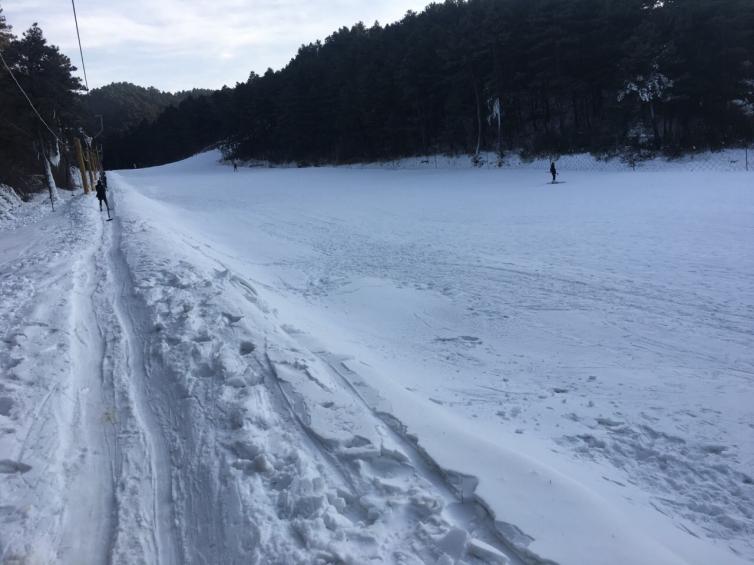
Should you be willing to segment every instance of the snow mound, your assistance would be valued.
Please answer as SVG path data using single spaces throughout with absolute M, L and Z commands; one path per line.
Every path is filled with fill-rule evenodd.
M 5 224 L 14 221 L 16 218 L 15 212 L 23 205 L 22 201 L 12 188 L 6 185 L 0 184 L 0 228 Z
M 24 202 L 12 188 L 5 185 L 0 185 L 0 231 L 16 229 L 39 221 L 51 212 L 51 208 L 48 195 L 45 193 L 34 194 L 28 202 Z

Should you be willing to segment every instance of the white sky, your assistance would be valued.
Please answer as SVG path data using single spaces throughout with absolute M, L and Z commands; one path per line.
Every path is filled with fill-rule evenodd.
M 340 27 L 363 21 L 367 26 L 377 20 L 383 25 L 399 19 L 409 10 L 421 11 L 430 0 L 75 0 L 90 87 L 100 86 L 115 81 L 126 81 L 173 91 L 196 87 L 215 88 L 245 81 L 252 69 L 261 74 L 269 67 L 279 69 L 293 57 L 301 44 L 324 38 Z M 49 42 L 59 46 L 77 67 L 81 67 L 70 0 L 0 0 L 6 19 L 18 36 L 37 21 Z

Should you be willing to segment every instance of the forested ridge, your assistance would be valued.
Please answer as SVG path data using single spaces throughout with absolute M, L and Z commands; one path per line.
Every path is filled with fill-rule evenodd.
M 106 137 L 116 133 L 120 133 L 139 125 L 143 121 L 152 122 L 168 107 L 177 105 L 190 96 L 197 97 L 211 94 L 213 90 L 205 89 L 195 89 L 173 93 L 159 90 L 153 87 L 143 87 L 127 82 L 115 82 L 102 87 L 92 89 L 87 96 L 89 107 L 92 113 L 103 116 L 104 133 Z
M 409 12 L 400 22 L 385 26 L 359 24 L 339 30 L 321 42 L 304 45 L 284 69 L 259 76 L 252 72 L 246 82 L 202 97 L 190 97 L 153 120 L 107 140 L 107 161 L 110 167 L 156 164 L 185 157 L 215 142 L 223 142 L 234 157 L 310 163 L 337 163 L 443 152 L 475 154 L 482 150 L 559 154 L 573 152 L 652 154 L 714 149 L 751 142 L 754 129 L 754 3 L 749 0 L 449 0 L 417 14 Z
M 214 92 L 200 89 L 173 94 L 120 82 L 86 92 L 67 56 L 47 43 L 37 24 L 17 37 L 0 14 L 0 51 L 52 130 L 45 129 L 3 67 L 0 72 L 0 181 L 27 190 L 43 187 L 45 163 L 59 164 L 52 171 L 59 184 L 69 186 L 73 136 L 86 142 L 100 130 L 95 115 L 103 115 L 105 128 L 96 142 L 104 143 L 106 164 L 110 169 L 172 162 L 218 143 L 234 158 L 310 164 L 367 161 L 437 153 L 476 155 L 484 151 L 555 155 L 588 151 L 599 155 L 622 154 L 637 157 L 740 146 L 754 140 L 754 1 L 744 0 L 446 0 L 387 26 L 359 24 L 338 30 L 324 40 L 301 46 L 295 57 L 281 71 L 251 72 L 247 81 Z

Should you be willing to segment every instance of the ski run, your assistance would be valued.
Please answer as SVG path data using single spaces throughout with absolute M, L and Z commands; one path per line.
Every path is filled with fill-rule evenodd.
M 241 167 L 236 174 L 211 151 L 172 166 L 108 173 L 114 221 L 107 223 L 92 196 L 70 195 L 51 213 L 43 200 L 4 209 L 0 231 L 0 563 L 135 564 L 367 564 L 744 564 L 754 560 L 754 177 L 746 172 L 705 171 L 561 171 L 565 185 L 549 185 L 545 168 L 386 170 L 370 168 L 274 169 Z

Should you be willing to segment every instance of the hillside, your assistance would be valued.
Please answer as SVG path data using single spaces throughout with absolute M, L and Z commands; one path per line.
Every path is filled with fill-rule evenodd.
M 151 124 L 131 129 L 108 144 L 108 161 L 112 167 L 162 163 L 190 155 L 214 142 L 224 141 L 235 157 L 306 163 L 336 163 L 379 160 L 414 155 L 519 150 L 533 154 L 597 153 L 627 153 L 642 157 L 660 152 L 675 155 L 691 151 L 738 146 L 754 140 L 754 4 L 747 0 L 446 0 L 389 26 L 359 24 L 337 30 L 324 40 L 303 46 L 285 68 L 258 75 L 252 72 L 246 82 L 195 102 L 167 110 Z
M 144 87 L 126 82 L 119 82 L 93 89 L 85 96 L 91 112 L 103 116 L 105 137 L 133 128 L 143 121 L 151 124 L 167 107 L 176 106 L 190 96 L 197 97 L 209 95 L 213 91 L 206 89 L 196 89 L 174 93 L 161 91 L 153 87 Z

